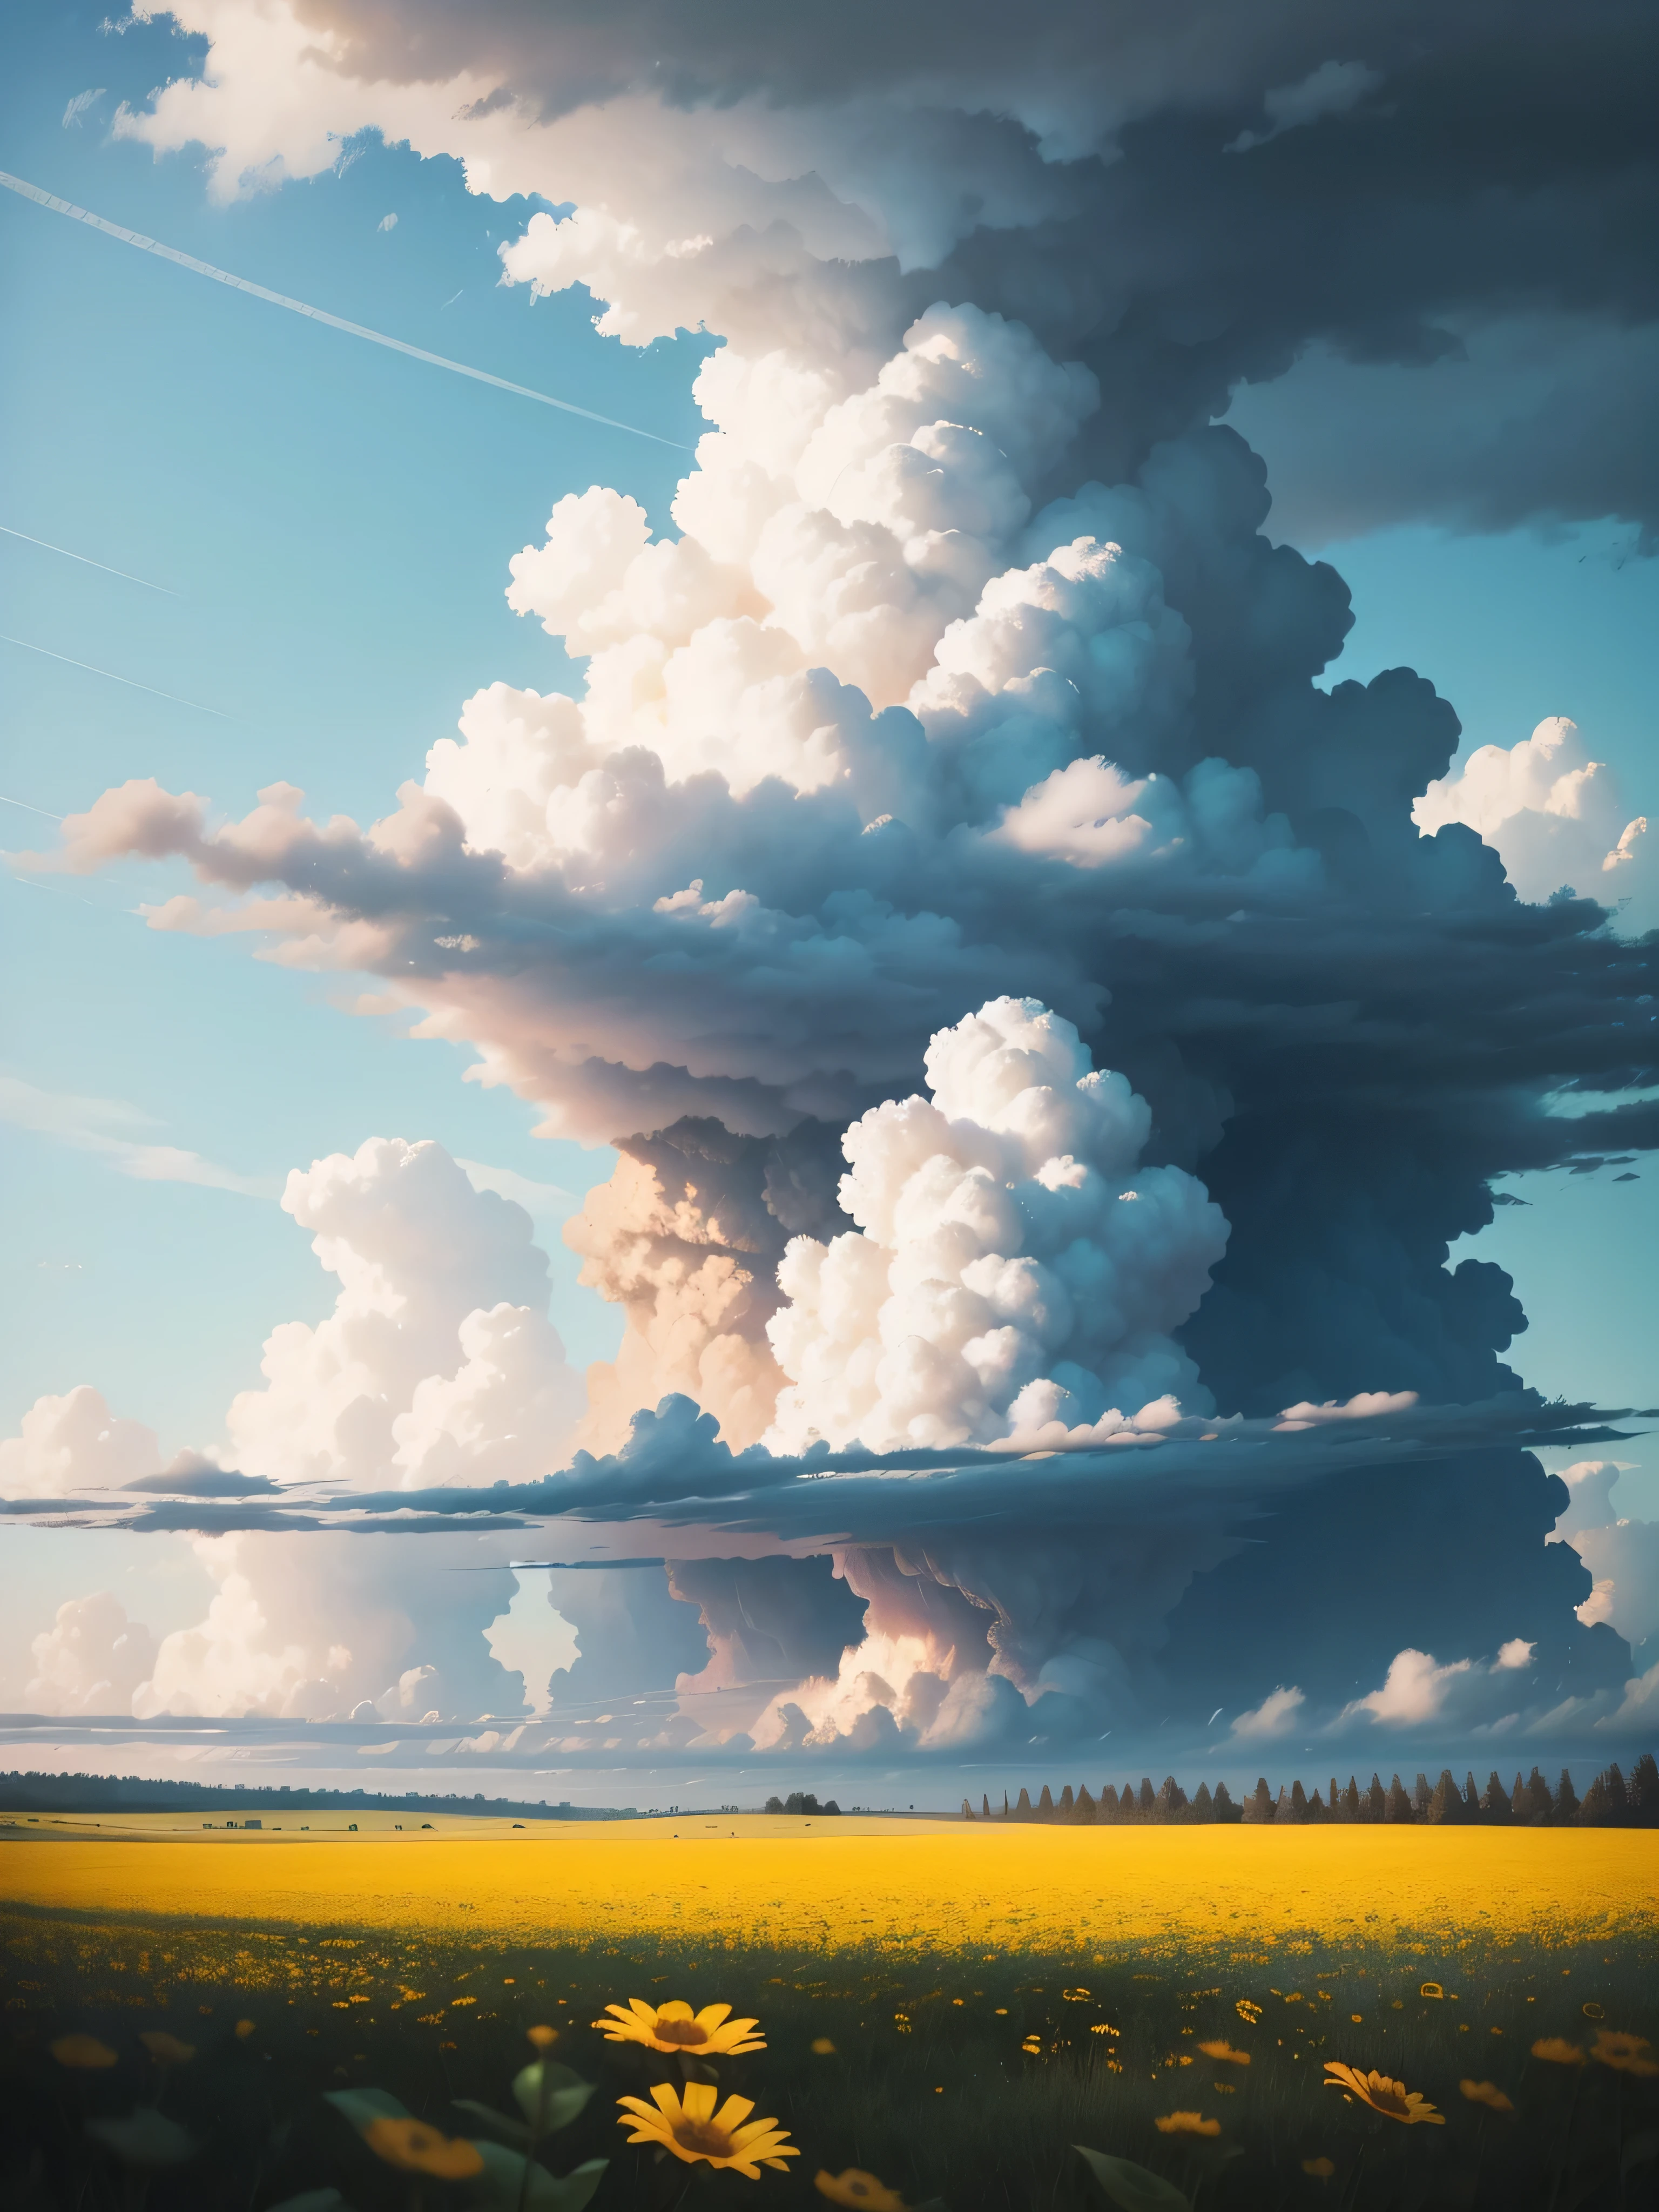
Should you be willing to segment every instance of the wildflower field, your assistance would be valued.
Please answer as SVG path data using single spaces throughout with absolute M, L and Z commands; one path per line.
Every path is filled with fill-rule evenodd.
M 996 2207 L 1374 2207 L 1636 2208 L 1659 2204 L 1659 1837 L 1651 1832 L 1358 1828 L 1085 1829 L 703 1816 L 581 1828 L 191 1834 L 177 1821 L 32 1824 L 0 1846 L 6 1956 L 0 2063 L 0 2199 L 9 2207 L 138 2212 L 466 2207 L 503 2212 L 709 2204 Z

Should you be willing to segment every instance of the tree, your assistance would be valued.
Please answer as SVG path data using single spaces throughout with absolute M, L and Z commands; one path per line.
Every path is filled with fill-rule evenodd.
M 1050 1820 L 1054 1818 L 1055 1808 L 1049 1786 L 1045 1784 L 1042 1787 L 1036 1810 L 1036 1816 L 1041 1820 Z
M 1490 1776 L 1488 1784 L 1481 1801 L 1481 1809 L 1488 1822 L 1504 1823 L 1513 1818 L 1510 1793 L 1506 1791 L 1497 1771 L 1493 1771 Z
M 1385 1819 L 1391 1822 L 1409 1822 L 1414 1818 L 1414 1810 L 1411 1799 L 1407 1797 L 1397 1772 L 1393 1778 L 1387 1796 L 1385 1806 Z
M 1188 1802 L 1185 1794 L 1172 1775 L 1166 1777 L 1157 1795 L 1156 1806 L 1158 1814 L 1166 1819 L 1178 1814 L 1187 1807 Z
M 1554 1808 L 1552 1795 L 1540 1769 L 1535 1765 L 1527 1784 L 1527 1798 L 1529 1818 L 1540 1820 L 1547 1820 Z
M 1063 1787 L 1062 1792 L 1058 1809 L 1062 1819 L 1071 1819 L 1074 1808 L 1074 1798 L 1071 1785 L 1067 1784 Z
M 1156 1795 L 1149 1778 L 1143 1776 L 1139 1794 L 1139 1808 L 1143 1814 L 1152 1814 L 1156 1804 Z
M 764 1809 L 767 1814 L 782 1814 L 785 1808 L 782 1801 L 775 1796 L 767 1798 Z
M 1412 1799 L 1413 1809 L 1419 1816 L 1426 1813 L 1432 1794 L 1425 1775 L 1420 1771 L 1417 1775 Z
M 1275 1816 L 1275 1801 L 1265 1777 L 1261 1777 L 1244 1805 L 1243 1818 L 1247 1822 L 1265 1823 L 1272 1821 Z
M 1214 1805 L 1207 1784 L 1201 1781 L 1193 1800 L 1193 1809 L 1197 1818 L 1203 1821 L 1210 1821 L 1214 1816 Z
M 1328 1819 L 1329 1815 L 1324 1802 L 1316 1787 L 1312 1796 L 1308 1802 L 1307 1818 L 1310 1823 L 1322 1824 Z
M 1629 1799 L 1626 1782 L 1617 1762 L 1611 1764 L 1601 1778 L 1610 1816 L 1616 1820 L 1625 1819 L 1629 1808 Z
M 1556 1818 L 1563 1820 L 1571 1820 L 1580 1809 L 1579 1801 L 1568 1771 L 1564 1767 L 1552 1810 Z
M 1343 1798 L 1344 1815 L 1350 1820 L 1358 1821 L 1367 1815 L 1355 1778 L 1352 1775 Z
M 1079 1786 L 1074 1803 L 1074 1817 L 1079 1825 L 1094 1825 L 1097 1815 L 1096 1803 L 1085 1784 Z
M 1431 1824 L 1440 1825 L 1459 1824 L 1462 1817 L 1463 1809 L 1462 1798 L 1449 1770 L 1443 1770 L 1431 1798 L 1425 1817 Z
M 1119 1811 L 1117 1793 L 1114 1786 L 1109 1783 L 1103 1786 L 1098 1803 L 1098 1818 L 1103 1821 L 1115 1820 Z
M 1287 1806 L 1282 1792 L 1279 1804 L 1277 1809 L 1277 1818 L 1300 1824 L 1306 1824 L 1310 1807 L 1303 1784 L 1297 1778 L 1292 1784 Z
M 1022 1787 L 1019 1793 L 1013 1816 L 1016 1820 L 1028 1821 L 1035 1818 L 1027 1788 Z
M 1387 1816 L 1387 1795 L 1375 1771 L 1367 1794 L 1367 1817 L 1373 1821 L 1382 1821 Z
M 1467 1821 L 1474 1821 L 1479 1819 L 1481 1808 L 1480 1796 L 1471 1770 L 1466 1772 L 1466 1781 L 1463 1791 L 1464 1816 Z
M 841 1817 L 841 1809 L 837 1802 L 832 1798 L 825 1802 L 821 1809 L 824 1817 Z
M 1517 1820 L 1529 1819 L 1531 1812 L 1530 1798 L 1518 1771 L 1510 1794 L 1511 1818 Z
M 1586 1826 L 1598 1826 L 1607 1824 L 1609 1811 L 1604 1777 L 1598 1774 L 1588 1787 L 1577 1814 L 1578 1823 Z
M 1212 1802 L 1215 1817 L 1218 1821 L 1233 1822 L 1242 1817 L 1240 1808 L 1235 1806 L 1224 1781 L 1218 1784 Z
M 1659 1816 L 1659 1765 L 1651 1753 L 1643 1753 L 1635 1762 L 1628 1789 L 1628 1803 L 1639 1820 L 1650 1823 Z

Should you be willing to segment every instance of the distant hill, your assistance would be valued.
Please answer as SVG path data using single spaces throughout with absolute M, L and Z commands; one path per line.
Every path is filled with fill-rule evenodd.
M 534 1801 L 418 1793 L 394 1794 L 285 1786 L 266 1787 L 95 1775 L 11 1771 L 0 1774 L 0 1813 L 164 1813 L 172 1811 L 368 1809 L 563 1820 L 597 1820 L 636 1817 L 635 1808 L 597 1808 Z

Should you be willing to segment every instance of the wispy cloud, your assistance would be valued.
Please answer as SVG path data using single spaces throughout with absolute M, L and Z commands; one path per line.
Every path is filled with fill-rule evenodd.
M 119 1173 L 138 1181 L 187 1183 L 268 1200 L 277 1195 L 274 1183 L 241 1176 L 190 1150 L 143 1140 L 127 1132 L 155 1126 L 152 1118 L 128 1103 L 50 1092 L 16 1077 L 0 1074 L 0 1121 L 49 1137 L 74 1149 L 102 1157 Z
M 78 127 L 83 117 L 104 95 L 105 88 L 85 89 L 71 98 L 65 107 L 61 124 L 64 129 Z

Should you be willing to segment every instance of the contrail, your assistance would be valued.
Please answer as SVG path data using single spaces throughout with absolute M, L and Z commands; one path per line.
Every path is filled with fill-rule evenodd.
M 6 794 L 0 794 L 0 802 L 39 814 L 47 818 L 60 822 L 66 818 L 62 816 L 16 799 Z
M 222 719 L 234 720 L 234 716 L 204 705 L 141 684 L 137 681 L 0 632 L 0 641 L 42 655 L 140 690 L 173 703 L 178 703 Z
M 447 358 L 354 323 L 251 282 L 70 204 L 1 170 L 0 186 L 124 242 L 271 304 L 404 355 L 603 426 L 616 428 L 681 451 L 690 450 L 683 444 Z
M 179 593 L 146 580 L 141 579 L 103 563 L 5 526 L 0 524 L 0 532 L 58 554 L 167 596 L 180 597 Z

